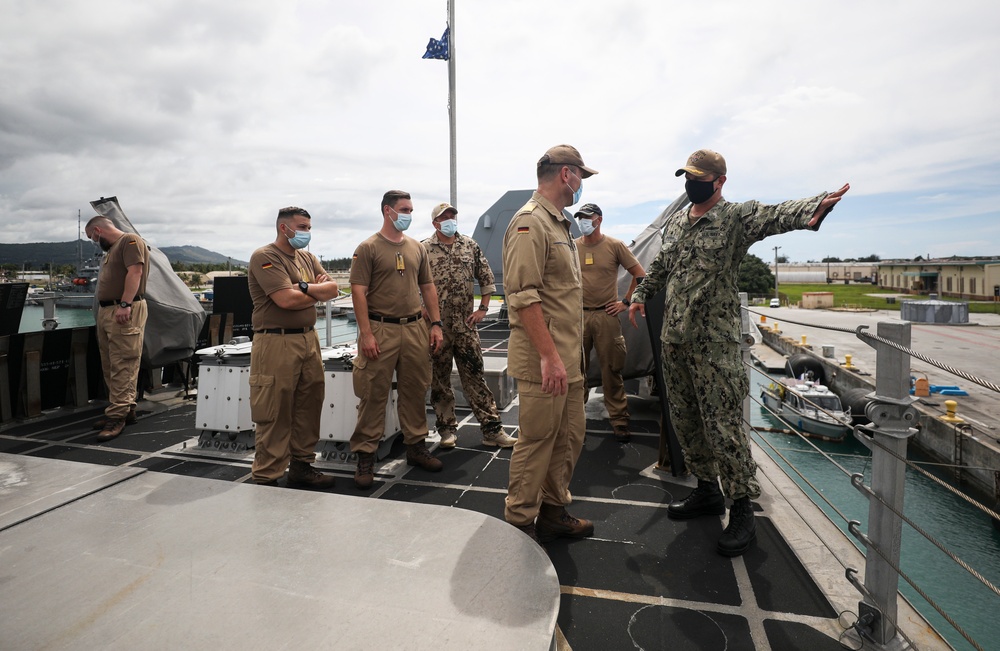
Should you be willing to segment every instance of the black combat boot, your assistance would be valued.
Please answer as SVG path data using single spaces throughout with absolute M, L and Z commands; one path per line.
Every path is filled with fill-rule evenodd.
M 682 500 L 668 505 L 668 517 L 672 519 L 689 519 L 707 515 L 719 516 L 726 513 L 725 499 L 715 479 L 709 481 L 699 479 L 697 486 L 687 497 Z
M 719 540 L 717 550 L 719 554 L 729 557 L 740 556 L 748 550 L 756 535 L 756 526 L 753 508 L 749 496 L 735 500 L 730 510 L 729 523 Z

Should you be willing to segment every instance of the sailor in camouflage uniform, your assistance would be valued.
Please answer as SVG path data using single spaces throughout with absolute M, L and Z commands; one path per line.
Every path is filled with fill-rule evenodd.
M 454 448 L 457 442 L 457 422 L 455 414 L 455 398 L 451 383 L 452 360 L 455 360 L 464 393 L 481 427 L 483 446 L 510 448 L 517 442 L 503 431 L 494 397 L 484 379 L 484 365 L 477 325 L 486 315 L 491 297 L 495 289 L 493 273 L 480 247 L 473 239 L 458 233 L 457 209 L 445 202 L 433 208 L 431 215 L 435 233 L 422 242 L 427 253 L 438 296 L 444 337 L 443 344 L 432 357 L 431 399 L 436 415 L 436 428 L 441 437 L 440 448 Z M 473 311 L 475 280 L 479 283 L 482 295 L 479 306 Z
M 650 266 L 645 280 L 633 294 L 630 319 L 634 326 L 636 311 L 645 316 L 644 301 L 666 288 L 662 344 L 663 374 L 670 405 L 670 416 L 682 446 L 688 467 L 698 480 L 698 485 L 686 499 L 668 505 L 668 516 L 677 520 L 725 513 L 725 495 L 734 500 L 728 525 L 718 543 L 718 553 L 732 557 L 746 552 L 755 537 L 756 528 L 750 500 L 760 496 L 760 487 L 755 478 L 756 468 L 742 421 L 742 402 L 749 391 L 748 377 L 742 365 L 739 341 L 738 269 L 750 246 L 768 236 L 800 229 L 818 230 L 821 221 L 849 189 L 849 184 L 834 192 L 767 206 L 758 202 L 730 203 L 720 195 L 727 173 L 724 157 L 711 150 L 698 150 L 675 175 L 686 175 L 686 191 L 693 205 L 670 216 L 665 224 L 662 249 Z M 721 477 L 721 492 L 715 477 Z

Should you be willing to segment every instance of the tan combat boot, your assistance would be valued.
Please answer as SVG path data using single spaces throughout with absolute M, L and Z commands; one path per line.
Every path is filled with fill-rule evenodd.
M 442 470 L 443 466 L 442 461 L 432 456 L 428 450 L 424 442 L 418 443 L 406 446 L 406 461 L 409 466 L 418 466 L 430 472 L 438 472 Z
M 594 526 L 592 521 L 577 518 L 568 513 L 564 506 L 542 503 L 535 526 L 535 531 L 540 542 L 548 542 L 558 537 L 581 538 L 592 536 L 594 532 Z
M 363 453 L 359 452 L 358 457 L 357 468 L 354 477 L 355 485 L 360 489 L 366 490 L 371 487 L 374 479 L 374 475 L 375 453 Z
M 335 478 L 329 475 L 325 475 L 315 470 L 311 464 L 302 461 L 292 460 L 290 463 L 287 480 L 287 485 L 291 487 L 321 490 L 332 488 L 335 483 Z

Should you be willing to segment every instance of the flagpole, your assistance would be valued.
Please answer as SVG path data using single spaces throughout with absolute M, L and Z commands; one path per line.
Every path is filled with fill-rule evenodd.
M 450 143 L 450 202 L 452 206 L 458 207 L 457 194 L 457 153 L 456 130 L 456 67 L 455 63 L 456 47 L 456 33 L 454 19 L 454 0 L 448 0 L 449 51 L 448 63 L 449 81 L 449 121 Z

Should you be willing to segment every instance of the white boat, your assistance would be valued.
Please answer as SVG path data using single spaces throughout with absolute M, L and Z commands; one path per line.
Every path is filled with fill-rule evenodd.
M 761 390 L 761 397 L 766 408 L 786 422 L 808 436 L 825 440 L 840 441 L 852 430 L 852 422 L 850 413 L 844 410 L 840 398 L 825 386 L 811 381 L 798 380 L 791 378 L 777 383 L 773 382 Z

